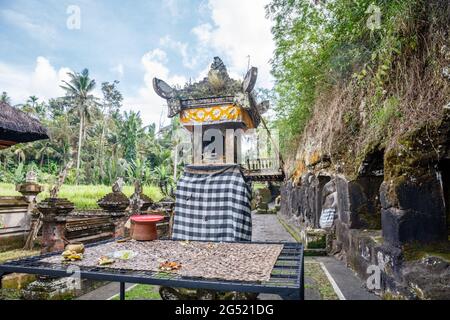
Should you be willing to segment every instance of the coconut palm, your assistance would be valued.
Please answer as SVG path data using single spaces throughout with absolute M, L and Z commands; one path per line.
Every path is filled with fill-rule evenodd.
M 7 92 L 3 91 L 1 95 L 0 96 L 0 102 L 4 103 L 11 104 L 11 99 L 8 95 Z
M 34 96 L 30 96 L 27 101 L 27 103 L 29 103 L 33 109 L 34 107 L 35 109 L 38 99 L 39 101 L 39 98 L 33 95 Z
M 70 80 L 69 82 L 63 81 L 64 85 L 60 86 L 66 91 L 66 97 L 71 105 L 71 111 L 76 111 L 80 119 L 80 124 L 78 142 L 78 149 L 76 167 L 76 182 L 78 183 L 80 165 L 82 141 L 83 139 L 86 122 L 90 117 L 90 110 L 92 106 L 96 104 L 96 98 L 91 94 L 96 84 L 95 80 L 90 78 L 88 69 L 84 69 L 81 73 L 68 73 Z

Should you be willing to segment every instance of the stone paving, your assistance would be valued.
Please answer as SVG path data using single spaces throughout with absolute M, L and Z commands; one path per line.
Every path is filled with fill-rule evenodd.
M 277 215 L 273 214 L 258 214 L 252 213 L 252 241 L 259 241 L 268 242 L 272 241 L 277 242 L 296 242 L 294 238 L 285 230 L 278 220 Z

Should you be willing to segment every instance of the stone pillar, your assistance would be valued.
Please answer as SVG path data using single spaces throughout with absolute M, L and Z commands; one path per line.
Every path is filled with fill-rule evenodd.
M 42 235 L 42 246 L 41 253 L 64 250 L 65 246 L 65 232 L 66 218 L 53 216 L 51 217 L 48 216 L 43 218 Z
M 66 199 L 54 198 L 48 198 L 38 204 L 37 208 L 42 214 L 42 219 L 43 223 L 42 228 L 42 245 L 41 252 L 44 253 L 55 251 L 63 250 L 66 243 L 66 237 L 65 239 L 67 216 L 74 208 L 74 204 Z
M 115 238 L 122 237 L 128 237 L 129 233 L 126 227 L 125 226 L 130 216 L 127 211 L 122 211 L 124 212 L 107 212 L 110 216 L 110 218 L 114 225 L 114 236 Z
M 37 183 L 35 177 L 29 173 L 27 173 L 27 178 L 25 183 L 17 186 L 16 190 L 21 193 L 29 204 L 28 209 L 28 216 L 26 222 L 27 226 L 32 226 L 37 220 L 39 215 L 35 211 L 37 203 L 36 201 L 37 195 L 43 191 L 43 187 Z

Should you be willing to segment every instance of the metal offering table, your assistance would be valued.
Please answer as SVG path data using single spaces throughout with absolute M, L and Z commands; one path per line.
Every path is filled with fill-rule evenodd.
M 219 291 L 230 291 L 260 293 L 268 293 L 280 295 L 284 299 L 304 300 L 304 280 L 303 245 L 298 243 L 250 242 L 226 242 L 230 243 L 239 243 L 240 245 L 269 244 L 284 245 L 271 271 L 269 281 L 244 281 L 213 279 L 207 279 L 200 277 L 191 277 L 169 272 L 144 271 L 116 268 L 110 268 L 103 266 L 79 266 L 79 277 L 88 279 L 101 281 L 120 282 L 120 299 L 125 300 L 125 283 L 134 283 L 194 289 L 203 289 Z M 53 277 L 70 277 L 74 271 L 73 264 L 50 263 L 41 260 L 53 257 L 60 256 L 62 252 L 55 252 L 11 261 L 0 264 L 0 277 L 6 274 L 17 272 Z M 103 245 L 116 240 L 109 240 L 87 245 L 86 249 L 92 248 Z

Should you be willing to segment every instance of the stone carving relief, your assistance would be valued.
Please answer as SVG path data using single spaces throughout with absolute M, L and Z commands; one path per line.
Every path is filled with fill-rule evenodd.
M 321 228 L 331 228 L 333 224 L 335 218 L 337 205 L 337 193 L 335 184 L 333 180 L 324 185 L 322 193 L 323 201 L 322 206 L 322 210 L 319 223 Z

